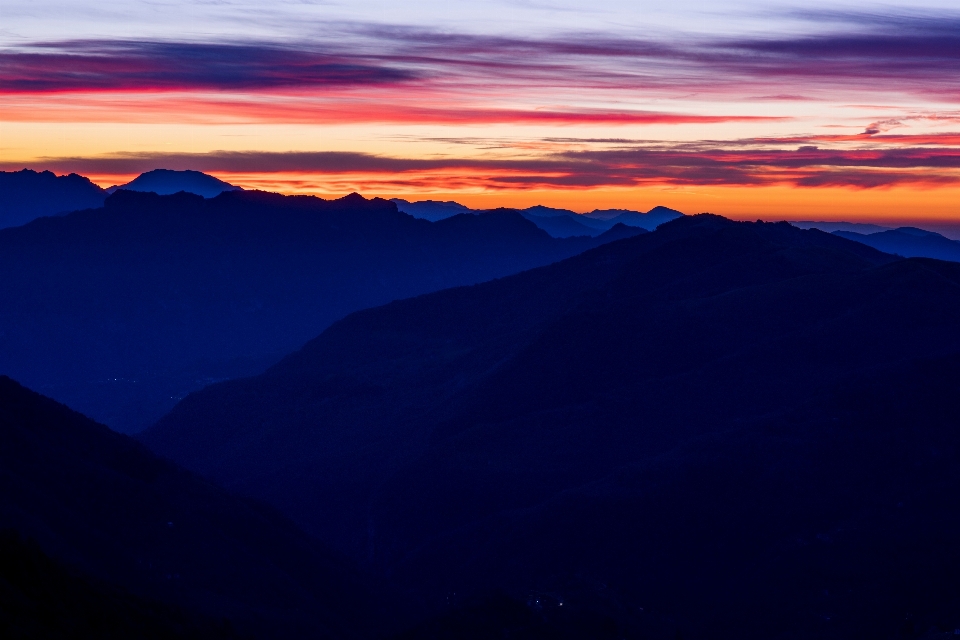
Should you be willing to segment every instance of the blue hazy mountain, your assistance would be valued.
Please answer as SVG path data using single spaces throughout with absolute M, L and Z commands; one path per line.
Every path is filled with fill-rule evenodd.
M 570 215 L 539 215 L 528 210 L 521 211 L 523 216 L 548 233 L 553 237 L 562 238 L 578 236 L 596 236 L 604 232 L 605 228 L 598 228 L 582 224 L 577 218 L 576 214 Z
M 870 234 L 893 229 L 890 227 L 865 223 L 854 223 L 839 221 L 791 221 L 790 224 L 802 229 L 809 229 L 814 228 L 829 233 L 833 233 L 837 231 L 852 232 L 862 234 Z
M 225 638 L 358 637 L 371 615 L 370 596 L 356 571 L 269 508 L 237 497 L 155 456 L 138 443 L 0 375 L 0 620 L 5 638 Z
M 171 195 L 182 191 L 202 196 L 206 198 L 213 198 L 225 191 L 241 190 L 240 188 L 201 172 L 189 170 L 178 171 L 165 169 L 156 169 L 142 174 L 129 183 L 112 187 L 107 190 L 110 194 L 120 189 L 141 192 L 152 192 L 161 195 Z
M 76 174 L 57 176 L 49 171 L 38 172 L 28 169 L 15 172 L 0 172 L 0 228 L 19 226 L 39 217 L 57 215 L 83 209 L 101 207 L 107 195 L 105 191 L 85 178 Z
M 936 233 L 913 227 L 902 227 L 895 229 L 871 233 L 858 233 L 840 230 L 832 232 L 836 235 L 868 245 L 884 252 L 899 255 L 905 257 L 925 257 L 960 262 L 960 241 L 952 240 Z
M 393 203 L 354 196 L 334 200 L 231 190 L 211 199 L 185 193 L 167 196 L 122 190 L 108 197 L 104 207 L 41 220 L 0 233 L 0 370 L 116 429 L 131 433 L 152 423 L 186 394 L 214 381 L 257 373 L 352 311 L 445 288 L 476 283 L 557 261 L 605 242 L 605 238 L 553 239 L 514 211 L 502 210 L 475 215 L 460 215 L 433 223 L 398 212 Z
M 411 202 L 399 198 L 395 198 L 390 201 L 395 203 L 400 211 L 417 218 L 433 221 L 437 221 L 460 214 L 469 213 L 474 213 L 474 210 L 452 201 L 436 201 L 430 200 Z
M 901 259 L 837 236 L 780 223 L 738 223 L 707 215 L 681 217 L 640 236 L 612 242 L 561 262 L 479 285 L 447 290 L 351 314 L 259 376 L 212 385 L 188 397 L 140 438 L 154 451 L 242 493 L 267 501 L 322 540 L 403 588 L 440 617 L 421 630 L 454 623 L 440 604 L 502 589 L 508 604 L 469 605 L 458 614 L 497 626 L 517 598 L 551 620 L 609 619 L 610 637 L 677 638 L 894 637 L 904 629 L 957 628 L 960 510 L 954 497 L 960 489 L 960 407 L 954 398 L 960 375 L 960 264 L 927 259 Z
M 587 214 L 579 214 L 571 210 L 537 205 L 520 210 L 523 216 L 554 237 L 561 238 L 580 236 L 596 237 L 619 223 L 651 231 L 664 222 L 683 216 L 681 212 L 661 206 L 655 207 L 646 213 L 620 209 L 596 210 Z M 463 213 L 479 212 L 452 201 L 427 201 L 410 202 L 400 199 L 393 199 L 399 210 L 417 217 L 435 221 Z

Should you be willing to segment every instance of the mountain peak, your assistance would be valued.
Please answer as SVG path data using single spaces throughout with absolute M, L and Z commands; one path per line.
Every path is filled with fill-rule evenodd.
M 152 192 L 162 195 L 169 195 L 183 191 L 209 198 L 214 197 L 225 191 L 241 190 L 242 189 L 202 172 L 191 170 L 184 170 L 156 169 L 142 174 L 129 183 L 112 187 L 106 190 L 110 193 L 120 190 Z

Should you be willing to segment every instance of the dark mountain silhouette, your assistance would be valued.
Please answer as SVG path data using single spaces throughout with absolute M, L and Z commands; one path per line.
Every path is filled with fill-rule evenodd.
M 325 541 L 408 589 L 428 609 L 497 588 L 531 607 L 613 619 L 621 637 L 688 638 L 916 637 L 930 629 L 959 627 L 960 513 L 954 497 L 960 488 L 960 409 L 952 397 L 960 379 L 960 265 L 925 259 L 900 259 L 836 236 L 783 224 L 739 223 L 703 215 L 676 219 L 649 233 L 600 247 L 563 262 L 488 283 L 439 292 L 352 314 L 258 377 L 213 385 L 188 397 L 141 438 L 153 450 L 242 493 L 266 500 Z M 511 605 L 468 608 L 462 615 L 486 617 L 497 628 Z M 435 631 L 458 623 L 442 616 L 420 628 L 425 637 L 453 637 Z
M 180 171 L 164 169 L 156 169 L 142 174 L 129 183 L 110 187 L 107 191 L 111 193 L 121 190 L 144 192 L 151 192 L 161 195 L 171 195 L 182 191 L 208 198 L 213 198 L 225 191 L 232 191 L 241 190 L 240 188 L 201 172 L 189 170 Z
M 336 201 L 254 192 L 226 192 L 211 200 L 184 193 L 168 196 L 118 190 L 102 207 L 0 231 L 0 370 L 116 429 L 130 433 L 153 423 L 183 396 L 213 381 L 257 373 L 352 311 L 439 289 L 493 279 L 565 258 L 606 241 L 600 238 L 555 240 L 511 210 L 457 216 L 434 224 L 398 212 L 392 203 L 353 195 Z
M 210 619 L 180 607 L 136 596 L 126 589 L 97 580 L 47 556 L 34 541 L 25 541 L 13 529 L 0 532 L 0 630 L 5 638 L 41 638 L 45 639 L 92 638 L 125 640 L 129 638 L 194 638 L 198 640 L 208 638 L 243 638 L 228 621 Z
M 0 376 L 0 531 L 0 624 L 7 628 L 3 637 L 250 637 L 358 637 L 370 615 L 371 594 L 347 565 L 267 507 L 240 499 L 151 454 L 144 446 L 8 379 Z M 376 605 L 390 611 L 389 602 Z
M 453 201 L 437 201 L 429 200 L 414 202 L 410 202 L 403 199 L 395 198 L 390 201 L 395 203 L 400 211 L 408 214 L 414 217 L 433 221 L 437 221 L 460 214 L 467 213 L 474 213 L 474 210 Z
M 37 172 L 27 168 L 17 172 L 0 172 L 0 228 L 19 226 L 39 217 L 57 215 L 78 210 L 102 206 L 107 195 L 105 191 L 85 178 L 76 174 L 57 176 L 49 171 Z
M 912 227 L 901 227 L 896 229 L 867 234 L 857 233 L 846 231 L 833 231 L 836 235 L 868 245 L 884 252 L 899 255 L 905 257 L 925 257 L 960 262 L 960 241 L 952 240 L 936 233 Z

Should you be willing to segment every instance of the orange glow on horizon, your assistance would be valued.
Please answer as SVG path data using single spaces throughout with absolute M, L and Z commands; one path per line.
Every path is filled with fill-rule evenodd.
M 652 186 L 636 188 L 620 188 L 475 190 L 355 189 L 366 197 L 401 198 L 409 200 L 452 200 L 474 209 L 507 208 L 524 208 L 538 204 L 585 213 L 597 209 L 617 208 L 646 211 L 660 204 L 690 214 L 708 212 L 739 220 L 811 220 L 865 222 L 894 225 L 933 223 L 960 223 L 960 185 L 924 188 L 911 185 L 864 189 L 845 187 L 747 186 L 706 186 L 690 187 Z M 209 172 L 218 178 L 241 187 L 290 194 L 316 195 L 326 199 L 342 197 L 355 190 L 325 183 L 331 176 L 312 174 L 240 174 Z M 137 174 L 88 176 L 96 183 L 104 187 L 130 182 Z

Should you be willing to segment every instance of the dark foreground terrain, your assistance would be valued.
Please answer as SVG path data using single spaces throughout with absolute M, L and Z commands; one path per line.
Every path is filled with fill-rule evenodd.
M 353 568 L 268 507 L 235 496 L 151 454 L 140 444 L 0 376 L 0 636 L 7 638 L 222 638 L 363 637 L 375 630 L 373 611 L 390 618 L 390 603 L 378 602 Z
M 406 595 L 408 608 L 423 618 L 406 637 L 870 638 L 937 637 L 960 626 L 960 507 L 960 404 L 960 265 L 928 259 L 900 259 L 839 237 L 780 224 L 736 223 L 713 216 L 692 216 L 664 224 L 652 233 L 608 244 L 565 261 L 488 283 L 443 291 L 352 314 L 260 376 L 213 385 L 190 396 L 141 437 L 152 450 L 234 491 L 272 504 L 311 534 Z

